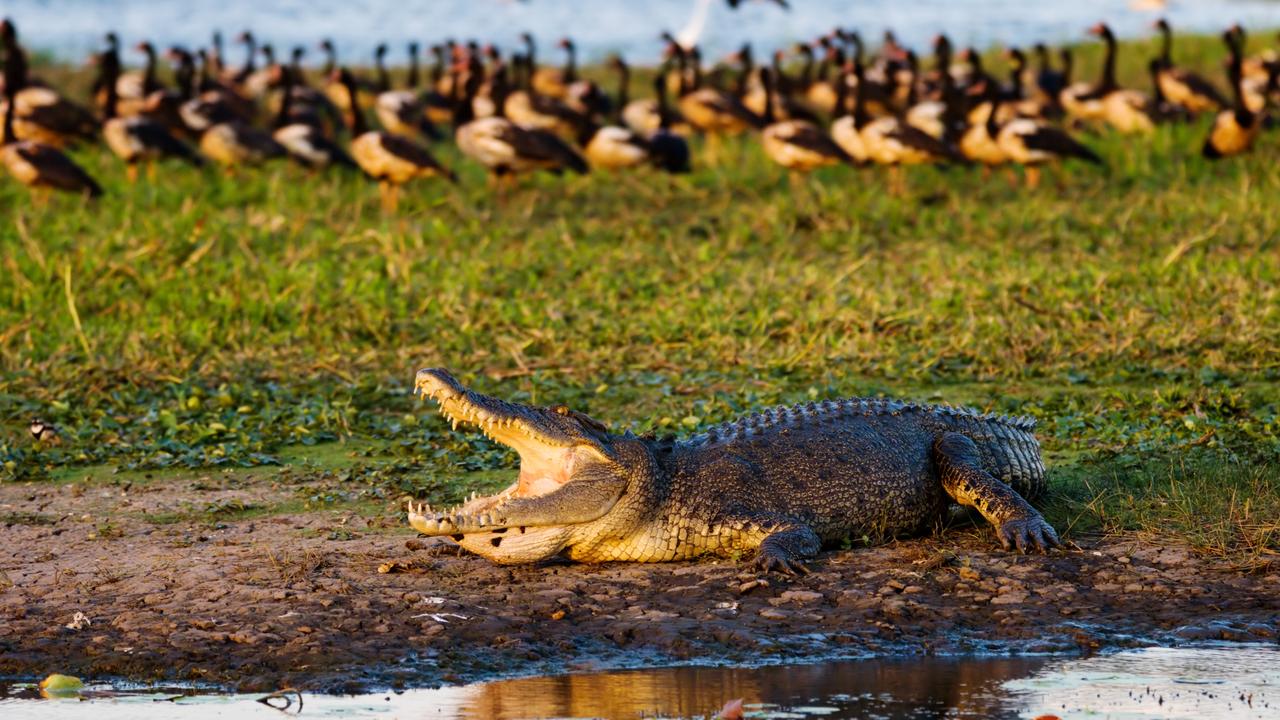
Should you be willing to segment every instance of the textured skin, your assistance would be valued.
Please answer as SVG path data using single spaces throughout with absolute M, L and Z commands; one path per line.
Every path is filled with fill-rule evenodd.
M 557 554 L 583 562 L 683 560 L 709 554 L 731 557 L 758 551 L 757 563 L 766 569 L 795 570 L 824 545 L 855 537 L 883 538 L 921 534 L 941 523 L 951 502 L 975 508 L 994 525 L 1005 547 L 1046 550 L 1058 544 L 1056 535 L 1029 502 L 1044 494 L 1045 474 L 1031 420 L 980 414 L 970 410 L 875 399 L 853 399 L 770 409 L 683 440 L 611 435 L 592 424 L 587 442 L 606 447 L 608 462 L 576 461 L 570 480 L 548 494 L 505 500 L 478 500 L 473 513 L 468 505 L 438 528 L 411 511 L 410 522 L 431 534 L 451 535 L 466 548 L 501 563 L 526 562 Z M 578 414 L 559 409 L 556 424 L 572 420 Z M 566 442 L 563 424 L 551 429 L 556 442 Z M 521 415 L 521 423 L 536 425 L 538 417 Z M 525 407 L 504 403 L 496 412 Z

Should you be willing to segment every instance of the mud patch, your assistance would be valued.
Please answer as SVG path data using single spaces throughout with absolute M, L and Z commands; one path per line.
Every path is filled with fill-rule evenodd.
M 1280 569 L 1254 568 L 1247 573 L 1181 548 L 1124 539 L 1074 537 L 1076 549 L 1044 557 L 1002 553 L 985 527 L 880 547 L 823 554 L 804 578 L 761 577 L 729 562 L 503 568 L 457 552 L 445 541 L 416 539 L 391 509 L 362 515 L 350 509 L 272 513 L 269 508 L 286 506 L 294 491 L 263 479 L 233 488 L 198 491 L 180 483 L 129 489 L 38 484 L 0 487 L 0 514 L 42 520 L 7 524 L 0 554 L 0 674 L 33 678 L 56 670 L 89 678 L 120 677 L 141 681 L 198 681 L 254 692 L 285 686 L 349 692 L 380 686 L 420 686 L 504 676 L 673 664 L 753 664 L 845 657 L 927 655 L 975 652 L 1053 653 L 1208 640 L 1278 642 Z M 169 511 L 183 503 L 235 509 L 198 520 Z

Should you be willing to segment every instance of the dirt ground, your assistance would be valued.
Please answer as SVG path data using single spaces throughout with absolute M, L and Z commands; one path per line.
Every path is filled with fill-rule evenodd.
M 843 657 L 974 652 L 1086 652 L 1107 647 L 1209 640 L 1280 642 L 1280 562 L 1246 571 L 1178 547 L 1132 539 L 1073 538 L 1078 548 L 1046 557 L 1001 553 L 987 528 L 952 530 L 943 536 L 824 554 L 803 579 L 760 578 L 727 561 L 641 565 L 499 567 L 415 535 L 392 510 L 300 510 L 296 490 L 262 477 L 247 483 L 193 476 L 190 481 L 133 486 L 38 483 L 0 486 L 0 676 L 38 677 L 56 671 L 93 679 L 196 681 L 256 692 L 287 686 L 332 691 L 464 682 L 495 676 L 694 662 L 739 663 Z M 195 496 L 203 508 L 294 507 L 216 521 L 182 514 Z

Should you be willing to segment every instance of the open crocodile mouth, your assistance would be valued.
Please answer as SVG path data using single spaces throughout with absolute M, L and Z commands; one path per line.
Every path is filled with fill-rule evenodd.
M 432 368 L 418 371 L 414 391 L 435 401 L 441 414 L 450 421 L 456 431 L 459 424 L 474 426 L 489 438 L 514 450 L 520 456 L 520 470 L 517 480 L 499 493 L 487 496 L 473 495 L 461 505 L 441 511 L 434 510 L 428 505 L 410 505 L 409 523 L 425 535 L 461 535 L 493 531 L 502 505 L 513 498 L 536 497 L 552 492 L 569 482 L 577 465 L 589 454 L 598 454 L 595 449 L 585 445 L 565 428 L 567 418 L 555 416 L 566 414 L 568 410 L 539 408 L 504 401 L 469 390 L 445 370 Z

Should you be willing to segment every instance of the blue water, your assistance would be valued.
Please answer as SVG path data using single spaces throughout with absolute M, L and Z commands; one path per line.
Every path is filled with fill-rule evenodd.
M 1172 0 L 1159 12 L 1132 9 L 1132 0 L 791 0 L 791 12 L 757 0 L 732 11 L 720 0 L 280 0 L 3 0 L 0 12 L 17 20 L 25 43 L 76 60 L 96 48 L 106 28 L 116 29 L 129 44 L 145 38 L 163 44 L 207 44 L 211 30 L 220 27 L 228 38 L 246 27 L 279 46 L 305 45 L 312 48 L 322 36 L 334 39 L 344 62 L 365 62 L 378 41 L 390 41 L 397 50 L 412 38 L 429 44 L 447 38 L 480 38 L 509 48 L 526 29 L 540 39 L 544 58 L 559 58 L 553 41 L 566 34 L 573 35 L 589 59 L 618 50 L 634 61 L 652 61 L 661 50 L 657 37 L 662 30 L 693 32 L 704 3 L 707 15 L 697 36 L 712 58 L 728 53 L 746 39 L 763 48 L 779 47 L 825 33 L 835 26 L 855 27 L 874 39 L 891 26 L 906 43 L 924 47 L 935 33 L 946 31 L 959 43 L 980 46 L 1084 39 L 1084 28 L 1104 18 L 1124 37 L 1147 34 L 1152 20 L 1163 14 L 1182 30 L 1217 31 L 1235 20 L 1256 28 L 1280 28 L 1280 3 L 1273 0 Z M 239 60 L 241 47 L 228 47 L 230 58 Z

